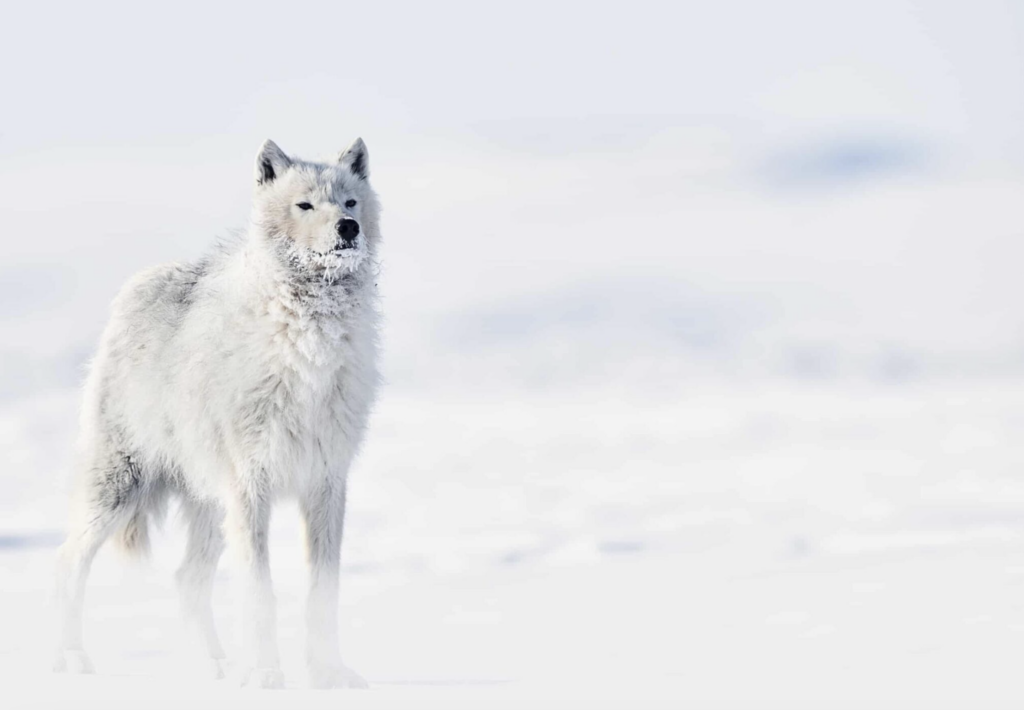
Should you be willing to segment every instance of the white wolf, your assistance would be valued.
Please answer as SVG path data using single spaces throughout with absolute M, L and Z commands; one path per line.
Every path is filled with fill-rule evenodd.
M 129 552 L 147 549 L 147 519 L 162 509 L 169 494 L 177 494 L 189 526 L 186 557 L 176 575 L 184 611 L 205 644 L 218 678 L 223 676 L 223 652 L 213 623 L 210 598 L 213 576 L 226 539 L 240 556 L 246 582 L 244 611 L 245 647 L 253 655 L 244 663 L 243 681 L 263 687 L 282 686 L 268 556 L 268 526 L 271 504 L 279 495 L 296 495 L 304 520 L 310 576 L 306 653 L 311 682 L 318 687 L 364 686 L 365 682 L 342 664 L 337 637 L 338 583 L 347 473 L 362 438 L 377 386 L 377 251 L 380 238 L 378 200 L 368 181 L 368 153 L 360 138 L 328 165 L 292 159 L 268 139 L 257 156 L 251 224 L 246 238 L 195 263 L 163 265 L 137 274 L 117 296 L 85 388 L 70 535 L 60 551 L 57 598 L 62 610 L 57 670 L 92 671 L 82 646 L 81 613 L 87 573 L 98 548 L 112 533 Z

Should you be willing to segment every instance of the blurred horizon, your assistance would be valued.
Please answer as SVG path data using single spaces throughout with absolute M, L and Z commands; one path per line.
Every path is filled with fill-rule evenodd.
M 469 3 L 447 3 L 430 10 L 405 5 L 394 19 L 387 5 L 342 10 L 314 4 L 296 6 L 274 27 L 261 11 L 141 14 L 126 4 L 103 5 L 116 22 L 102 23 L 69 7 L 58 23 L 34 5 L 15 9 L 21 29 L 46 27 L 44 47 L 33 32 L 7 30 L 4 65 L 29 64 L 33 72 L 10 72 L 8 114 L 0 131 L 0 188 L 5 192 L 5 264 L 0 270 L 5 371 L 0 396 L 17 398 L 48 384 L 74 385 L 103 324 L 108 301 L 128 275 L 153 263 L 196 258 L 216 239 L 246 226 L 254 151 L 265 136 L 304 157 L 330 156 L 360 134 L 370 145 L 373 178 L 385 204 L 383 290 L 388 316 L 386 373 L 395 386 L 445 385 L 467 375 L 516 387 L 600 384 L 610 379 L 645 381 L 748 377 L 895 382 L 934 377 L 1024 374 L 1024 316 L 1014 301 L 1024 296 L 1014 266 L 1024 255 L 1019 200 L 1024 188 L 1024 10 L 1013 3 L 983 2 L 963 14 L 955 4 L 905 2 L 730 4 L 716 6 L 636 4 L 627 21 L 610 5 L 545 4 L 544 23 L 533 20 L 534 4 L 483 12 Z M 339 41 L 301 43 L 298 37 L 334 22 Z M 459 26 L 437 22 L 443 10 L 461 13 Z M 120 32 L 135 21 L 142 33 Z

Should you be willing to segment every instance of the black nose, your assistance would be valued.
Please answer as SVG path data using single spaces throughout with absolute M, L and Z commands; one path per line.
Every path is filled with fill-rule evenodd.
M 342 242 L 347 244 L 353 242 L 358 235 L 360 230 L 359 225 L 355 220 L 346 218 L 337 222 L 336 227 L 337 233 Z

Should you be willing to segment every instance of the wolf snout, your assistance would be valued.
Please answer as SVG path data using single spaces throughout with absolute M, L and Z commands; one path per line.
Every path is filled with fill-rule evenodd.
M 360 229 L 358 222 L 352 219 L 346 218 L 337 222 L 336 229 L 339 239 L 339 244 L 341 248 L 349 248 L 353 246 L 356 238 L 359 235 Z

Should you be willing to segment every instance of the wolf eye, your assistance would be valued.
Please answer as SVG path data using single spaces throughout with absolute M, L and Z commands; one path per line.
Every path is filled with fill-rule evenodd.
M 350 199 L 345 202 L 345 207 L 347 208 L 351 208 L 355 206 L 356 206 L 357 202 L 355 199 Z
M 302 203 L 297 203 L 297 205 L 296 206 L 305 211 L 307 211 L 313 209 L 313 205 L 307 202 L 300 202 Z

